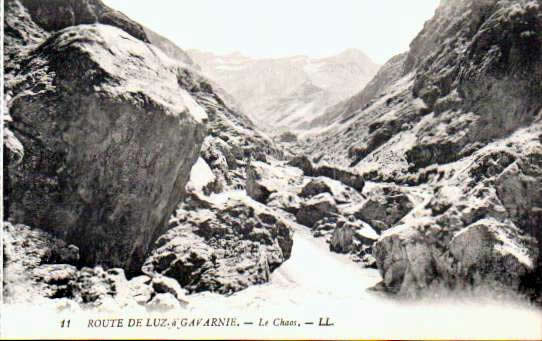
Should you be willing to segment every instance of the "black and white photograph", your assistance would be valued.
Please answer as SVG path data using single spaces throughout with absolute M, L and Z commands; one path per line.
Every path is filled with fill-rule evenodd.
M 2 277 L 0 339 L 319 339 L 542 339 L 542 0 L 2 0 L 2 137 Z

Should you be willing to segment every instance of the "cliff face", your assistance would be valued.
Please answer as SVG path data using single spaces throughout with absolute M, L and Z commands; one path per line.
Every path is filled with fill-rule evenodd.
M 336 120 L 324 134 L 312 138 L 307 150 L 319 159 L 352 167 L 367 180 L 379 182 L 393 182 L 425 199 L 390 230 L 386 231 L 374 247 L 377 264 L 384 279 L 384 287 L 391 292 L 414 294 L 438 287 L 457 288 L 486 285 L 524 290 L 538 286 L 536 278 L 540 274 L 539 255 L 542 198 L 540 169 L 542 122 L 542 3 L 538 1 L 463 1 L 443 1 L 433 17 L 412 43 L 409 53 L 388 62 L 370 85 L 362 93 L 336 109 Z M 379 89 L 365 99 L 363 93 Z
M 38 1 L 8 1 L 6 5 L 6 51 L 6 64 L 12 67 L 6 70 L 6 94 L 12 121 L 9 126 L 24 148 L 24 158 L 19 164 L 6 170 L 6 215 L 10 220 L 47 230 L 80 248 L 82 264 L 124 267 L 129 272 L 138 272 L 150 244 L 165 227 L 166 221 L 180 200 L 206 133 L 206 112 L 194 100 L 181 80 L 185 70 L 182 65 L 169 58 L 159 49 L 149 44 L 140 26 L 119 13 L 108 9 L 98 1 L 58 1 L 58 7 Z M 105 25 L 92 22 L 110 23 Z
M 540 1 L 455 1 L 445 3 L 413 43 L 405 65 L 407 72 L 414 67 L 418 70 L 413 85 L 413 95 L 422 99 L 441 124 L 449 125 L 448 121 L 457 121 L 471 111 L 475 114 L 467 126 L 459 128 L 454 140 L 424 141 L 418 138 L 419 144 L 432 150 L 431 155 L 419 155 L 415 149 L 409 155 L 409 162 L 413 162 L 415 166 L 423 166 L 430 163 L 451 161 L 473 152 L 478 146 L 508 135 L 519 128 L 532 124 L 542 108 L 540 94 L 542 90 L 542 38 L 539 34 L 542 30 Z M 445 148 L 457 156 L 445 156 Z

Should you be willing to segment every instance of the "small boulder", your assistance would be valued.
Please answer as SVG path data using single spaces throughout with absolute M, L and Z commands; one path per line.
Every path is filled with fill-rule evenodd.
M 340 220 L 333 232 L 330 242 L 330 250 L 334 252 L 346 254 L 346 253 L 365 254 L 368 249 L 364 247 L 372 247 L 373 244 L 380 236 L 367 224 L 359 220 L 351 222 L 350 221 Z
M 297 169 L 292 167 L 273 165 L 258 161 L 252 161 L 247 167 L 247 171 L 246 190 L 248 195 L 255 200 L 265 204 L 268 200 L 272 193 L 285 191 L 286 188 L 297 185 L 302 183 L 303 179 L 303 173 Z

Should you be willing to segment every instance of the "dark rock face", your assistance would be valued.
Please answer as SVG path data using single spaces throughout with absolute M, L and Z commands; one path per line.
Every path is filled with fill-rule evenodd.
M 346 169 L 341 168 L 324 164 L 316 168 L 314 172 L 315 176 L 322 176 L 330 178 L 341 182 L 346 185 L 351 187 L 359 191 L 362 191 L 365 183 L 363 176 L 355 173 Z
M 172 223 L 173 227 L 165 234 L 158 239 L 150 256 L 143 267 L 144 272 L 150 275 L 161 274 L 175 279 L 190 292 L 210 291 L 225 294 L 232 294 L 254 284 L 261 284 L 268 281 L 270 273 L 290 257 L 292 246 L 292 232 L 286 222 L 264 206 L 246 197 L 242 199 L 229 199 L 222 207 L 218 207 L 202 198 L 194 195 L 180 207 Z
M 413 43 L 407 63 L 407 68 L 417 67 L 425 72 L 417 72 L 413 88 L 414 96 L 421 98 L 436 115 L 452 110 L 442 121 L 456 120 L 470 111 L 475 112 L 468 125 L 460 127 L 461 136 L 444 140 L 420 141 L 420 147 L 412 152 L 416 156 L 411 159 L 415 166 L 422 167 L 432 163 L 448 163 L 477 148 L 473 144 L 478 142 L 478 147 L 489 141 L 506 136 L 517 129 L 533 123 L 542 105 L 539 95 L 542 90 L 539 80 L 542 75 L 542 39 L 538 33 L 542 28 L 542 19 L 540 15 L 542 3 L 538 1 L 460 1 L 443 5 Z M 439 46 L 429 58 L 422 58 L 423 54 L 434 46 Z M 468 21 L 469 25 L 457 25 L 459 21 Z M 420 154 L 418 149 L 423 147 L 427 152 Z M 437 26 L 441 28 L 436 35 L 433 30 Z M 456 60 L 470 61 L 461 63 Z
M 181 198 L 192 166 L 197 158 L 205 133 L 205 113 L 179 83 L 181 70 L 155 48 L 115 27 L 97 24 L 72 26 L 52 35 L 35 50 L 30 50 L 19 71 L 12 75 L 8 90 L 15 95 L 10 104 L 11 128 L 24 147 L 25 155 L 21 163 L 9 170 L 6 189 L 6 213 L 10 220 L 40 227 L 79 247 L 82 264 L 124 268 L 129 272 L 137 273 L 150 244 L 164 228 L 167 219 Z M 29 12 L 42 18 L 39 24 L 49 30 L 80 21 L 59 17 L 56 22 L 43 8 L 55 8 L 50 6 L 39 6 L 38 1 L 29 1 Z M 65 11 L 71 19 L 71 6 Z
M 371 190 L 364 193 L 367 198 L 364 202 L 360 204 L 355 208 L 353 213 L 355 217 L 368 223 L 380 232 L 390 228 L 414 208 L 414 204 L 410 198 L 397 186 L 393 185 L 384 185 L 380 186 L 376 186 Z
M 317 221 L 325 217 L 329 217 L 337 214 L 338 211 L 336 202 L 330 193 L 323 193 L 318 195 L 303 203 L 300 208 L 296 215 L 297 222 L 301 224 L 309 227 L 313 227 Z

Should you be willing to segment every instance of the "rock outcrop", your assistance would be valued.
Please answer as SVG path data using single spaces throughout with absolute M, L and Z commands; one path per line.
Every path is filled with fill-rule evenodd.
M 190 292 L 210 291 L 225 294 L 232 294 L 251 285 L 266 283 L 269 279 L 270 273 L 290 257 L 293 242 L 291 229 L 288 222 L 263 205 L 256 202 L 245 196 L 227 198 L 225 202 L 220 204 L 208 201 L 203 197 L 194 194 L 191 198 L 181 205 L 172 219 L 170 230 L 157 240 L 142 270 L 151 277 L 159 274 L 176 279 L 182 287 Z
M 390 228 L 411 211 L 414 207 L 414 203 L 409 197 L 399 186 L 393 185 L 374 185 L 372 188 L 364 192 L 366 199 L 360 203 L 348 208 L 348 211 L 356 217 L 368 223 L 380 232 Z

